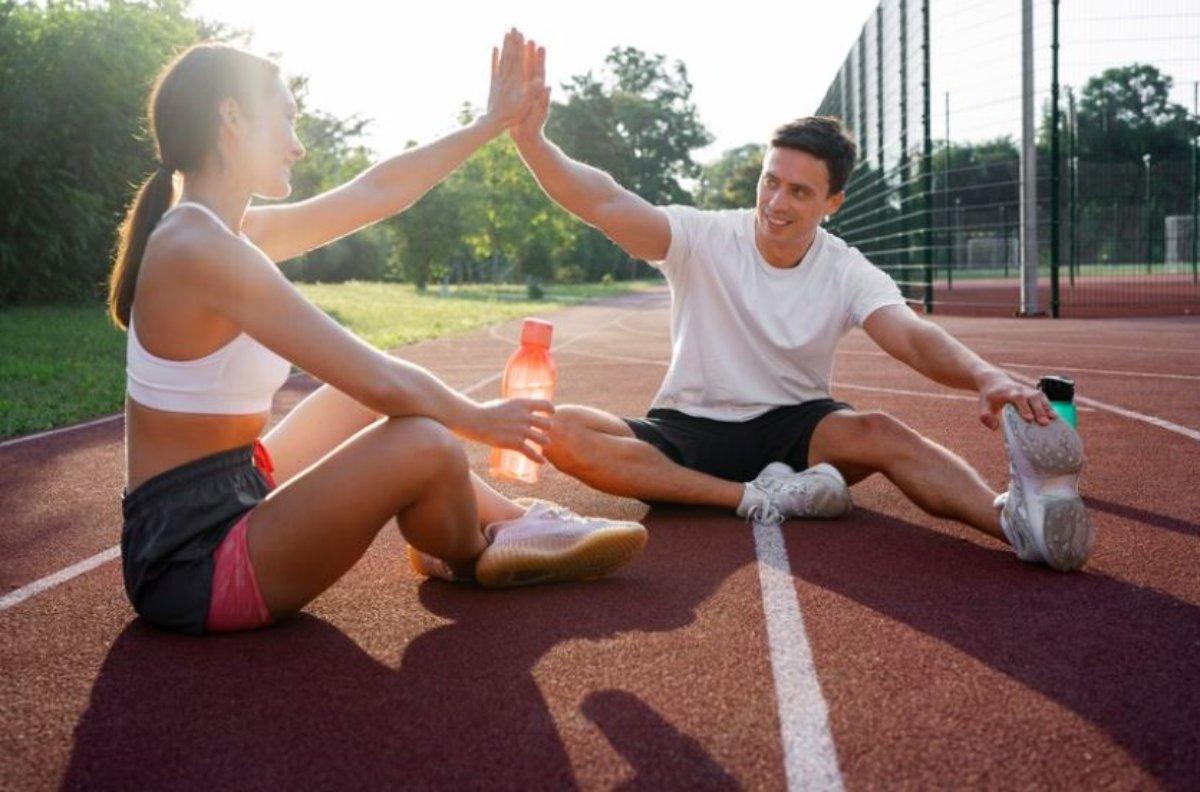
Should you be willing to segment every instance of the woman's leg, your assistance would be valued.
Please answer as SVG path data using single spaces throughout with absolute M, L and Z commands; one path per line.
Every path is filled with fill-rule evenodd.
M 371 424 L 381 420 L 382 416 L 328 385 L 323 385 L 298 404 L 263 439 L 275 465 L 274 478 L 281 486 Z M 471 480 L 476 497 L 478 516 L 482 526 L 519 516 L 525 510 L 506 498 L 472 473 Z
M 395 515 L 406 540 L 421 551 L 445 560 L 457 574 L 471 575 L 476 557 L 486 548 L 466 456 L 458 439 L 443 426 L 429 419 L 415 417 L 381 420 L 372 424 L 272 492 L 249 516 L 248 545 L 260 590 L 269 611 L 276 617 L 298 610 L 340 578 L 363 555 L 382 526 Z

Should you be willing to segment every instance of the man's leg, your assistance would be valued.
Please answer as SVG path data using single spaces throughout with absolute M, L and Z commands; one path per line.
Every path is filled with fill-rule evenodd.
M 642 500 L 738 508 L 745 486 L 741 483 L 728 481 L 678 465 L 655 447 L 637 438 L 626 423 L 614 415 L 589 407 L 566 405 L 556 408 L 550 432 L 551 444 L 544 449 L 545 456 L 558 469 L 603 492 Z
M 997 495 L 966 462 L 945 448 L 925 438 L 890 415 L 877 412 L 860 413 L 844 410 L 829 414 L 818 425 L 811 440 L 808 460 L 809 466 L 824 462 L 834 464 L 851 484 L 875 472 L 881 472 L 918 506 L 934 516 L 955 519 L 1007 543 L 1000 526 L 999 511 L 992 505 Z

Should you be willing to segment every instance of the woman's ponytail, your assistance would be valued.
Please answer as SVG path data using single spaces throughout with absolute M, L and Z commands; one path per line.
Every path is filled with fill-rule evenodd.
M 148 237 L 174 200 L 174 174 L 166 167 L 161 164 L 143 185 L 134 200 L 120 229 L 115 263 L 110 277 L 108 302 L 110 315 L 114 322 L 123 329 L 128 329 L 136 283 Z

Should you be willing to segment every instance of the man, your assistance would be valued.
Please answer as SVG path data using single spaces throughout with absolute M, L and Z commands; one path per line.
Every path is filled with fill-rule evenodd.
M 840 208 L 856 155 L 855 144 L 835 118 L 806 117 L 777 129 L 765 156 L 754 209 L 710 212 L 682 206 L 656 207 L 618 185 L 610 175 L 569 158 L 544 135 L 550 91 L 544 84 L 544 49 L 532 49 L 529 76 L 541 94 L 527 118 L 510 131 L 523 159 L 545 192 L 564 209 L 602 232 L 626 251 L 663 270 L 672 290 L 672 356 L 669 370 L 646 418 L 624 420 L 596 409 L 570 405 L 557 408 L 545 455 L 557 468 L 604 492 L 638 499 L 728 507 L 750 520 L 777 521 L 790 517 L 836 518 L 850 509 L 848 485 L 879 471 L 927 513 L 960 521 L 1014 546 L 1020 559 L 1070 571 L 1085 564 L 1095 536 L 1075 486 L 1084 456 L 1078 434 L 1054 414 L 1043 394 L 1016 381 L 908 307 L 892 279 L 819 225 Z M 980 393 L 980 421 L 993 430 L 1002 425 L 1013 471 L 1009 492 L 999 496 L 960 458 L 884 412 L 858 412 L 828 396 L 835 344 L 853 326 L 861 327 L 886 352 L 937 383 Z

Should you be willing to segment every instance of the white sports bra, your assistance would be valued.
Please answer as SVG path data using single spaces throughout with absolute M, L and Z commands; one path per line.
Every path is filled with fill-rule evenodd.
M 223 347 L 199 359 L 180 361 L 159 358 L 148 352 L 139 342 L 131 312 L 127 336 L 127 394 L 136 403 L 158 410 L 205 414 L 248 414 L 269 411 L 274 395 L 288 378 L 291 364 L 243 332 Z M 227 229 L 222 220 L 209 208 L 195 202 L 182 202 L 168 211 L 187 206 L 197 208 Z

